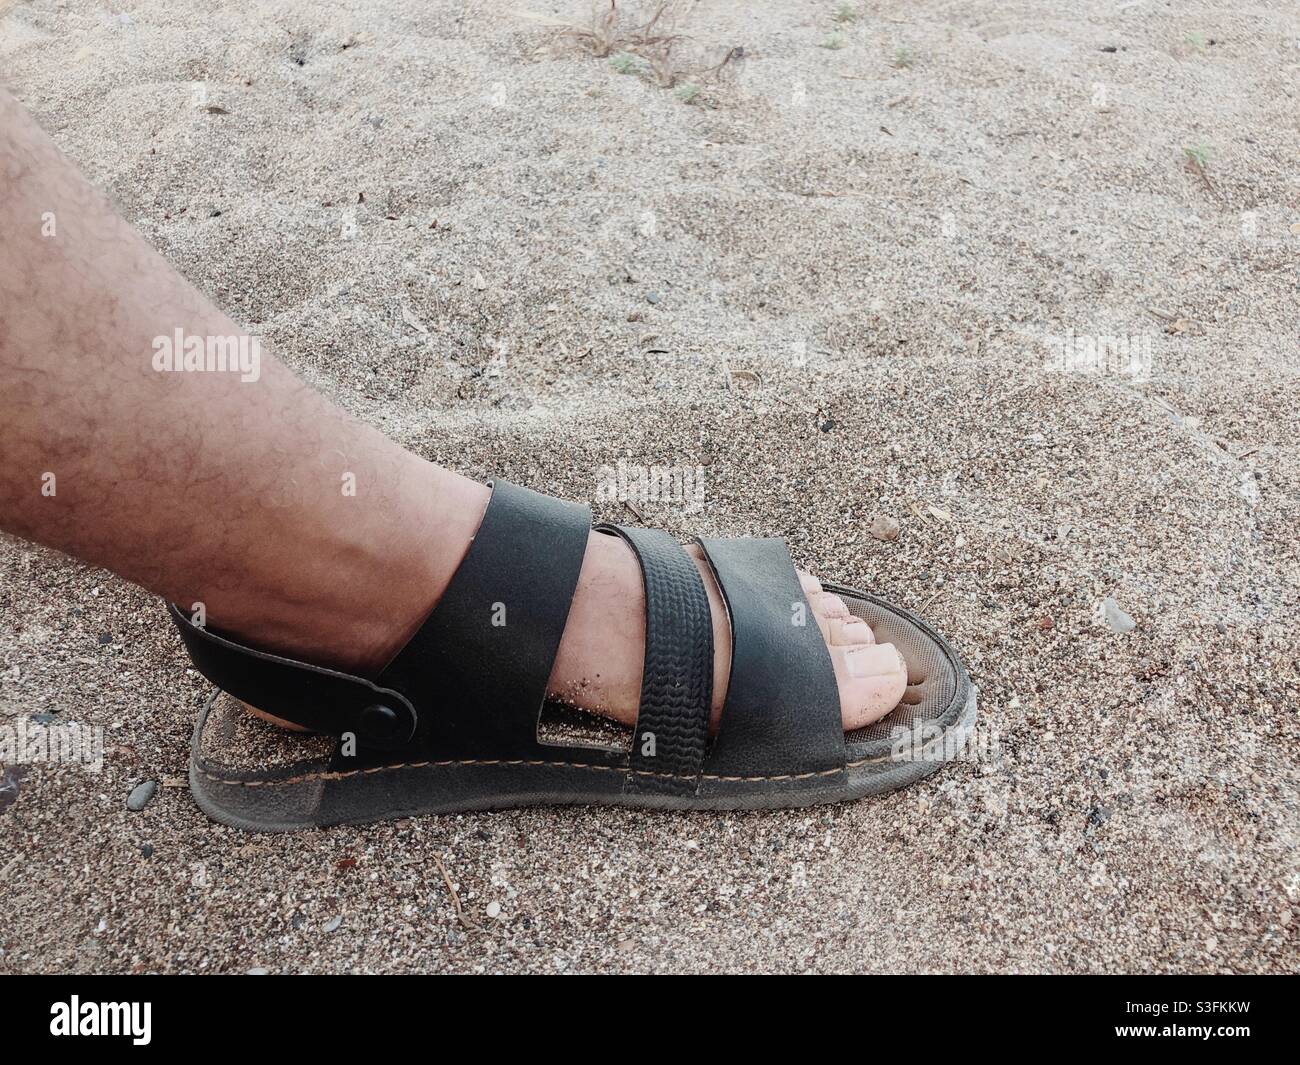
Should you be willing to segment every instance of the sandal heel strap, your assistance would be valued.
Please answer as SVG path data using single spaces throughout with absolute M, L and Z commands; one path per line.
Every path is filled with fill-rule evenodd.
M 474 539 L 445 592 L 417 632 L 375 682 L 258 650 L 196 625 L 173 604 L 170 612 L 197 670 L 218 687 L 262 711 L 315 732 L 356 739 L 354 758 L 366 758 L 365 751 L 425 749 L 453 756 L 492 758 L 534 757 L 542 749 L 537 739 L 537 722 L 583 560 L 591 523 L 591 510 L 497 480 Z
M 315 732 L 340 736 L 350 732 L 365 746 L 385 749 L 402 747 L 414 736 L 418 721 L 415 709 L 403 694 L 358 677 L 289 659 L 245 646 L 193 623 L 175 604 L 169 604 L 170 613 L 197 672 L 226 692 L 264 712 Z

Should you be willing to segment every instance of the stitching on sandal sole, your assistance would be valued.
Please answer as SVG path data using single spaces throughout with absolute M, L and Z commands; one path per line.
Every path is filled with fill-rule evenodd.
M 395 771 L 403 769 L 460 766 L 531 766 L 600 771 L 656 777 L 680 778 L 678 774 L 659 773 L 614 766 L 534 760 L 496 760 L 436 760 L 377 766 L 363 769 L 305 774 L 295 777 L 272 780 L 243 780 L 215 774 L 205 768 L 197 767 L 199 773 L 213 782 L 236 786 L 256 787 L 289 785 L 319 780 L 340 780 L 355 776 Z M 730 782 L 763 781 L 787 781 L 832 776 L 849 769 L 888 760 L 889 756 L 882 756 L 846 762 L 844 766 L 829 770 L 797 774 L 746 776 L 730 776 L 702 774 L 698 777 L 682 778 Z

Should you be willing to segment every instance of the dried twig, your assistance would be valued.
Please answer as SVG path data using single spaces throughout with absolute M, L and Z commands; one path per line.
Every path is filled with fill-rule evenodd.
M 638 24 L 625 17 L 616 0 L 609 0 L 608 7 L 598 6 L 588 26 L 561 25 L 567 35 L 576 40 L 596 58 L 606 58 L 617 52 L 635 55 L 645 61 L 645 70 L 656 85 L 662 88 L 673 88 L 685 76 L 716 80 L 729 65 L 744 58 L 745 52 L 742 46 L 731 47 L 717 64 L 704 68 L 692 69 L 680 66 L 676 60 L 676 49 L 681 42 L 688 39 L 686 35 L 669 31 L 667 27 L 679 0 L 659 0 L 646 20 Z M 556 25 L 556 20 L 521 12 L 534 20 Z
M 585 44 L 595 57 L 602 58 L 609 56 L 618 41 L 618 30 L 619 16 L 616 0 L 610 0 L 608 9 L 602 14 L 594 14 L 589 29 L 570 28 L 569 32 Z
M 1208 148 L 1202 144 L 1183 148 L 1187 168 L 1198 176 L 1206 188 L 1216 200 L 1222 203 L 1222 197 L 1217 187 L 1212 181 L 1207 171 L 1207 166 L 1210 153 Z
M 920 616 L 924 617 L 928 610 L 933 604 L 943 593 L 945 588 L 941 587 L 930 598 L 917 612 Z
M 465 913 L 455 887 L 443 862 L 437 854 L 432 854 L 431 856 L 441 875 L 451 899 L 455 916 L 462 925 L 475 930 L 481 930 L 479 925 L 475 922 Z
M 658 24 L 672 5 L 672 0 L 661 0 L 648 20 L 643 25 L 624 28 L 625 22 L 616 0 L 609 0 L 609 8 L 597 9 L 588 27 L 566 27 L 569 35 L 580 41 L 598 58 L 608 57 L 616 48 L 639 54 L 644 50 L 675 42 L 681 36 L 657 32 Z
M 745 59 L 745 51 L 743 46 L 735 46 L 728 51 L 720 62 L 714 66 L 701 71 L 698 76 L 715 80 L 719 77 L 728 63 Z

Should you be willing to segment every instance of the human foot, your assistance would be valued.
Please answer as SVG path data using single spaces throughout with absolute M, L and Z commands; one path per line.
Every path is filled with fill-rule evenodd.
M 549 694 L 560 701 L 631 726 L 637 719 L 644 660 L 645 611 L 642 575 L 632 551 L 622 538 L 591 532 L 574 596 L 548 685 Z M 295 631 L 290 638 L 278 633 L 277 648 L 319 663 L 374 676 L 401 650 L 446 588 L 472 540 L 490 492 L 486 488 L 440 468 L 421 463 L 431 480 L 421 498 L 439 502 L 420 515 L 420 525 L 431 533 L 422 558 L 415 562 L 409 549 L 393 559 L 394 571 L 384 609 L 363 610 L 368 638 L 363 646 L 338 627 L 340 617 L 316 612 L 299 613 L 296 626 L 327 624 L 330 630 Z M 824 591 L 817 579 L 800 570 L 800 581 L 813 618 L 826 642 L 836 678 L 845 730 L 854 730 L 879 719 L 897 705 L 907 686 L 907 666 L 894 644 L 876 644 L 869 624 L 851 614 L 840 597 Z M 710 600 L 715 662 L 710 727 L 716 731 L 728 691 L 732 645 L 727 610 L 711 570 L 698 547 L 688 546 Z M 411 598 L 412 589 L 428 589 L 424 597 Z
M 632 551 L 621 538 L 592 532 L 573 601 L 549 683 L 550 695 L 562 701 L 632 726 L 636 722 L 642 677 L 645 629 L 642 575 Z M 897 705 L 907 686 L 907 671 L 902 656 L 892 644 L 876 644 L 869 624 L 851 614 L 841 598 L 825 591 L 815 578 L 800 570 L 800 579 L 813 616 L 827 645 L 835 672 L 845 730 L 854 730 L 879 719 Z M 731 633 L 725 606 L 711 571 L 698 547 L 687 548 L 699 569 L 711 605 L 715 656 L 711 727 L 716 731 L 727 694 L 731 657 Z
M 217 699 L 208 700 L 197 726 L 190 784 L 203 810 L 235 826 L 274 829 L 531 804 L 594 803 L 657 809 L 764 809 L 845 801 L 900 788 L 935 770 L 974 725 L 975 689 L 954 650 L 917 617 L 868 593 L 845 589 L 840 594 L 921 668 L 909 679 L 894 647 L 877 647 L 811 579 L 797 572 L 784 541 L 774 537 L 702 538 L 697 542 L 709 569 L 667 532 L 591 523 L 591 510 L 500 481 L 468 543 L 435 541 L 462 560 L 416 632 L 371 679 L 264 653 L 196 625 L 173 606 L 171 615 L 199 672 L 224 692 L 308 729 L 338 738 L 332 750 L 290 767 L 246 768 L 205 759 L 202 739 Z M 540 738 L 538 709 L 556 695 L 628 723 L 635 719 L 631 745 Z M 885 714 L 898 696 L 909 699 L 908 719 L 938 731 L 906 751 L 861 724 Z M 630 565 L 611 537 L 628 543 L 642 578 L 641 593 L 630 582 Z M 389 585 L 412 578 L 397 565 Z

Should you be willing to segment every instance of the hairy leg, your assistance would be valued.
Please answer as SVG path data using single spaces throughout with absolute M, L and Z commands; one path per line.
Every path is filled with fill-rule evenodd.
M 419 459 L 333 405 L 290 373 L 269 351 L 263 349 L 256 381 L 232 371 L 171 372 L 154 369 L 155 337 L 241 337 L 244 332 L 169 266 L 87 182 L 12 97 L 0 90 L 0 421 L 0 523 L 8 531 L 105 567 L 185 607 L 200 601 L 213 624 L 273 648 L 350 669 L 376 669 L 403 644 L 445 587 L 460 559 L 430 543 L 468 545 L 486 502 L 488 489 Z

